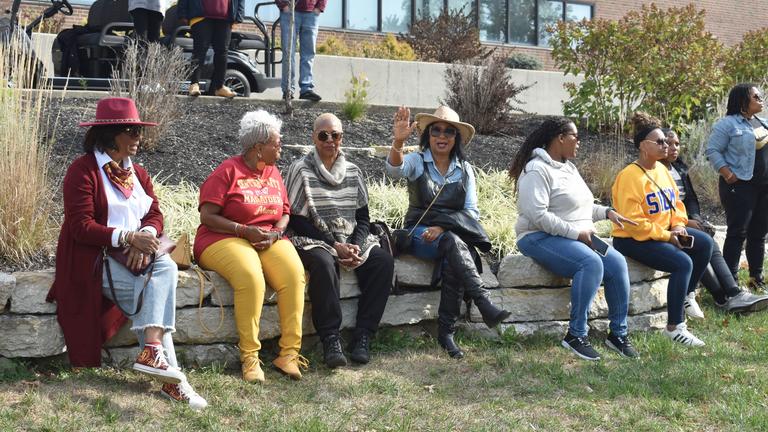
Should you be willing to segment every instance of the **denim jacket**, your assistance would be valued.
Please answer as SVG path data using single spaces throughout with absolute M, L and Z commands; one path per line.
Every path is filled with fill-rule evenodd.
M 718 121 L 713 127 L 706 149 L 706 154 L 712 167 L 717 170 L 727 165 L 738 179 L 746 181 L 752 179 L 755 160 L 755 137 L 753 127 L 747 119 L 740 114 L 726 116 Z M 763 124 L 767 125 L 765 119 L 754 117 Z

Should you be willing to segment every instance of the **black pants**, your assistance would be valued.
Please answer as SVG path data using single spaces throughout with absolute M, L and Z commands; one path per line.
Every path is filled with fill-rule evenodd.
M 129 11 L 133 19 L 135 33 L 137 38 L 149 42 L 157 42 L 160 37 L 160 31 L 163 18 L 163 14 L 159 12 L 140 8 Z
M 335 258 L 327 251 L 319 247 L 308 250 L 296 249 L 305 268 L 309 273 L 308 291 L 311 303 L 312 319 L 318 335 L 322 339 L 333 334 L 338 334 L 342 323 L 342 314 L 340 302 L 340 285 Z M 356 329 L 375 333 L 381 320 L 391 290 L 394 270 L 394 259 L 380 247 L 374 247 L 365 263 L 354 270 L 357 276 L 361 294 L 358 303 Z
M 740 293 L 740 289 L 729 268 L 724 259 L 718 244 L 715 241 L 711 260 L 700 281 L 718 304 L 724 304 L 728 297 L 732 297 Z
M 214 69 L 211 81 L 210 91 L 214 91 L 220 89 L 223 85 L 226 71 L 228 46 L 230 42 L 232 23 L 228 21 L 215 19 L 206 18 L 192 26 L 193 50 L 192 65 L 194 69 L 190 78 L 191 83 L 198 83 L 200 80 L 201 69 L 205 62 L 205 59 L 209 46 L 212 46 L 214 51 Z
M 719 193 L 721 202 L 726 212 L 727 232 L 723 250 L 723 256 L 735 280 L 737 274 L 739 261 L 743 245 L 746 239 L 746 256 L 749 267 L 749 273 L 751 277 L 762 279 L 763 265 L 766 233 L 768 233 L 768 185 L 758 185 L 750 182 L 738 181 L 730 186 L 720 177 L 719 184 Z

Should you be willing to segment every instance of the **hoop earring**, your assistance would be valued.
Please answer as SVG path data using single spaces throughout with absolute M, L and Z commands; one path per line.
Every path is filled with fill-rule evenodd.
M 259 152 L 257 155 L 256 169 L 260 171 L 262 171 L 265 169 L 266 165 L 266 163 L 260 158 L 262 158 L 262 154 Z

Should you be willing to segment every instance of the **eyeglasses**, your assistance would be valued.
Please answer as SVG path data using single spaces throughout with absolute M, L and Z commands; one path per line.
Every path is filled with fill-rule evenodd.
M 327 141 L 329 137 L 333 139 L 333 141 L 337 141 L 341 139 L 343 136 L 343 132 L 334 131 L 332 132 L 320 131 L 317 135 L 318 139 L 323 142 Z
M 450 127 L 442 128 L 438 126 L 430 126 L 430 135 L 433 137 L 439 137 L 443 135 L 447 138 L 454 138 L 458 134 L 458 130 L 454 127 Z
M 652 140 L 648 139 L 643 141 L 645 141 L 652 142 L 662 147 L 666 145 L 669 145 L 668 141 L 664 138 L 661 138 L 656 140 Z
M 756 94 L 752 95 L 752 98 L 759 102 L 761 102 L 763 101 L 763 97 L 759 94 Z
M 578 133 L 570 132 L 568 132 L 563 135 L 569 135 L 573 136 L 578 142 L 580 139 L 580 135 L 579 137 Z
M 135 126 L 128 126 L 121 130 L 121 133 L 125 133 L 127 135 L 131 137 L 136 138 L 142 135 L 143 131 L 143 127 L 133 125 Z

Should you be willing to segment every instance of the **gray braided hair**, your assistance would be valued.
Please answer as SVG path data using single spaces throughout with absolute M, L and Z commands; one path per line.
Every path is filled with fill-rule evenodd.
M 240 121 L 240 129 L 238 135 L 242 148 L 243 154 L 258 144 L 262 144 L 268 142 L 272 133 L 279 134 L 283 122 L 275 116 L 264 110 L 259 109 L 255 111 L 251 111 L 244 114 Z

